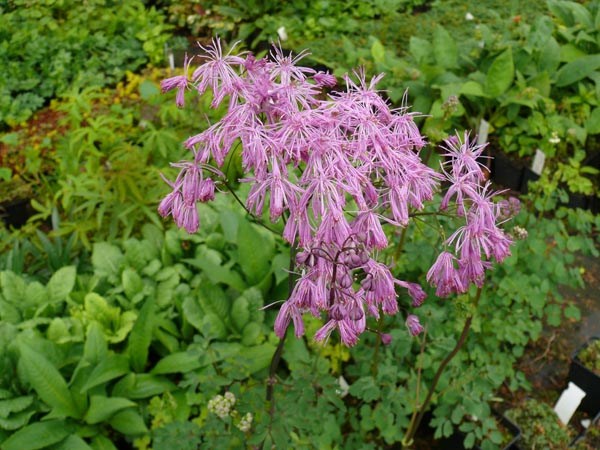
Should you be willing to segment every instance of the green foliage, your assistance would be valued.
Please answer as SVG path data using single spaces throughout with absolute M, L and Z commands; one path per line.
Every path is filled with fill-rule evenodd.
M 549 405 L 531 399 L 526 401 L 517 408 L 510 410 L 505 414 L 521 428 L 522 434 L 521 438 L 523 445 L 527 448 L 546 448 L 552 450 L 567 448 L 572 439 L 566 428 L 559 420 L 554 411 Z
M 50 99 L 65 93 L 73 87 L 104 86 L 120 80 L 128 70 L 135 70 L 149 61 L 155 64 L 161 62 L 164 43 L 168 38 L 168 26 L 154 9 L 146 9 L 141 1 L 116 2 L 111 0 L 93 0 L 83 4 L 79 1 L 67 0 L 56 2 L 33 2 L 26 0 L 16 0 L 6 3 L 0 10 L 0 20 L 3 25 L 0 31 L 0 62 L 3 68 L 0 78 L 0 124 L 15 125 L 27 119 Z
M 588 345 L 581 350 L 577 356 L 577 358 L 582 362 L 584 366 L 588 368 L 595 373 L 600 375 L 600 339 L 596 339 L 591 341 Z

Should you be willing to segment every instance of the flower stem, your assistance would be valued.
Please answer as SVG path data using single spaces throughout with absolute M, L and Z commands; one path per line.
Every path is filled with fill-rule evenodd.
M 422 404 L 416 417 L 410 424 L 405 436 L 402 441 L 403 448 L 409 448 L 413 443 L 413 439 L 420 424 L 428 408 L 440 378 L 444 370 L 449 363 L 456 355 L 465 343 L 468 336 L 474 315 L 483 289 L 480 287 L 477 291 L 474 302 L 474 311 L 467 317 L 460 336 L 454 348 L 444 359 L 440 364 L 435 374 L 430 388 L 429 388 L 427 396 Z

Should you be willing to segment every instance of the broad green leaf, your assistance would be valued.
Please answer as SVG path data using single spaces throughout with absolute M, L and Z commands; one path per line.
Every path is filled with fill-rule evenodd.
M 152 339 L 152 335 L 155 325 L 155 297 L 151 297 L 146 300 L 139 313 L 128 340 L 128 352 L 133 370 L 139 372 L 143 371 L 147 361 L 150 344 Z
M 272 344 L 267 342 L 263 344 L 251 347 L 243 347 L 239 356 L 246 364 L 247 367 L 250 374 L 253 374 L 268 367 L 270 363 L 276 347 Z
M 440 25 L 437 25 L 434 30 L 433 39 L 433 51 L 437 64 L 446 69 L 458 67 L 458 48 L 456 43 L 452 37 L 445 28 Z
M 19 362 L 27 379 L 32 387 L 43 401 L 52 408 L 55 415 L 63 415 L 78 418 L 80 414 L 74 402 L 65 380 L 56 368 L 42 355 L 38 353 L 24 344 L 20 344 L 20 349 L 21 357 Z
M 117 450 L 117 449 L 111 440 L 105 436 L 100 434 L 93 437 L 91 441 L 91 448 L 94 450 Z
M 221 319 L 217 315 L 212 313 L 208 313 L 203 316 L 200 329 L 201 333 L 207 337 L 213 339 L 222 339 L 226 338 L 227 334 L 227 330 L 225 325 Z
M 18 275 L 10 271 L 0 272 L 0 286 L 2 289 L 2 294 L 5 300 L 11 303 L 18 304 L 22 302 L 24 298 L 26 287 L 25 281 Z
M 224 321 L 228 318 L 231 304 L 229 297 L 225 293 L 219 286 L 204 281 L 198 288 L 197 292 L 200 305 L 205 313 L 212 313 Z
M 562 87 L 567 86 L 577 82 L 591 75 L 600 68 L 600 55 L 586 55 L 567 64 L 560 68 L 556 75 L 556 87 Z
M 374 38 L 374 41 L 371 47 L 371 55 L 376 63 L 381 63 L 385 61 L 385 49 L 381 42 L 376 38 Z
M 538 61 L 538 70 L 541 72 L 545 71 L 549 74 L 553 74 L 558 68 L 560 64 L 560 47 L 555 38 L 550 36 L 544 43 L 540 50 Z
M 586 129 L 589 134 L 600 134 L 600 107 L 596 107 L 592 112 L 586 122 Z
M 129 373 L 129 359 L 124 355 L 111 353 L 101 360 L 91 373 L 88 380 L 81 389 L 81 393 L 83 393 L 94 387 L 102 384 Z
M 126 435 L 135 435 L 147 433 L 148 431 L 143 419 L 139 413 L 132 409 L 126 409 L 119 412 L 113 416 L 109 423 L 112 428 Z
M 480 96 L 482 97 L 486 95 L 483 90 L 483 86 L 475 81 L 469 80 L 463 84 L 460 88 L 459 93 L 462 95 Z
M 128 267 L 122 273 L 121 278 L 124 291 L 126 296 L 130 300 L 134 298 L 136 294 L 141 293 L 144 287 L 143 281 L 135 269 Z
M 289 277 L 290 257 L 289 251 L 285 253 L 279 253 L 273 258 L 272 265 L 272 271 L 275 276 L 276 284 L 278 284 Z
M 509 48 L 494 59 L 486 75 L 486 95 L 493 97 L 497 97 L 503 94 L 512 84 L 514 76 L 514 66 L 512 53 L 512 49 Z
M 90 399 L 90 405 L 84 419 L 88 424 L 96 424 L 107 420 L 117 412 L 123 409 L 136 406 L 136 403 L 126 398 L 114 397 L 108 397 L 97 395 L 93 395 Z
M 431 44 L 428 40 L 423 39 L 412 36 L 409 43 L 409 49 L 411 54 L 419 64 L 422 64 L 428 61 L 428 60 L 433 53 L 433 50 Z
M 92 263 L 96 273 L 100 276 L 105 276 L 113 280 L 117 278 L 124 257 L 120 249 L 114 245 L 104 242 L 102 242 L 93 244 L 92 259 Z
M 178 353 L 170 354 L 161 359 L 151 371 L 152 374 L 160 374 L 183 373 L 189 372 L 206 365 L 199 355 L 187 352 L 180 352 Z
M 30 305 L 41 306 L 46 305 L 49 301 L 53 301 L 51 297 L 49 297 L 49 293 L 46 287 L 44 287 L 40 282 L 34 281 L 26 286 L 24 299 L 26 304 Z
M 203 247 L 195 259 L 183 259 L 184 262 L 202 270 L 203 274 L 213 283 L 222 283 L 232 287 L 240 291 L 246 288 L 246 284 L 238 273 L 232 269 L 221 265 L 220 254 L 214 250 Z
M 175 385 L 165 377 L 151 374 L 136 374 L 130 373 L 118 382 L 113 388 L 112 395 L 118 397 L 123 397 L 131 399 L 141 399 L 159 395 L 165 392 L 175 390 Z
M 0 417 L 0 430 L 5 430 L 12 431 L 17 430 L 23 427 L 28 424 L 30 419 L 37 411 L 35 410 L 26 410 L 21 412 L 13 414 L 6 418 Z
M 7 418 L 11 413 L 15 413 L 20 412 L 32 404 L 34 397 L 32 396 L 21 396 L 17 397 L 8 399 L 0 400 L 0 417 Z
M 232 306 L 230 314 L 233 324 L 238 331 L 242 331 L 247 324 L 250 317 L 248 300 L 243 296 L 239 296 L 234 302 Z
M 235 243 L 237 238 L 238 228 L 240 220 L 239 214 L 233 211 L 225 209 L 219 213 L 219 218 L 222 230 L 225 238 L 227 242 L 231 243 Z
M 184 299 L 182 306 L 183 316 L 187 322 L 188 322 L 195 328 L 199 331 L 203 330 L 202 329 L 202 319 L 204 314 L 201 308 L 197 299 L 193 297 L 189 296 Z
M 52 450 L 92 450 L 92 447 L 85 442 L 82 438 L 75 434 L 71 434 L 65 439 L 59 443 L 55 446 L 54 446 Z
M 261 336 L 262 328 L 260 324 L 254 322 L 250 322 L 243 328 L 242 337 L 242 343 L 246 346 L 250 346 L 255 345 Z
M 1 444 L 2 450 L 35 450 L 43 448 L 59 442 L 71 433 L 71 427 L 62 420 L 48 420 L 34 423 L 22 428 Z
M 269 233 L 260 229 L 255 225 L 247 221 L 243 221 L 239 223 L 238 234 L 238 249 L 239 263 L 248 281 L 251 285 L 255 285 L 262 281 L 271 269 L 271 261 L 275 252 L 275 244 L 273 236 Z
M 86 339 L 84 346 L 83 358 L 90 362 L 92 364 L 97 364 L 108 355 L 108 346 L 100 325 L 99 323 L 94 321 L 88 327 Z
M 47 288 L 49 296 L 49 301 L 53 302 L 66 300 L 68 295 L 71 293 L 75 284 L 76 274 L 76 270 L 75 266 L 68 266 L 60 269 L 52 275 L 47 285 Z

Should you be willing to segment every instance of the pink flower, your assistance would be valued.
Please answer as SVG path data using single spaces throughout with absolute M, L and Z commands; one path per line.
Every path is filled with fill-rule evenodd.
M 450 253 L 445 251 L 440 254 L 435 262 L 427 273 L 427 279 L 435 288 L 437 286 L 436 295 L 440 297 L 445 297 L 453 293 L 461 293 L 466 291 L 466 287 L 462 283 L 460 275 L 454 265 L 455 257 Z
M 415 315 L 408 315 L 407 319 L 406 320 L 406 325 L 409 331 L 409 332 L 412 336 L 416 336 L 423 332 L 424 330 L 423 326 L 420 323 L 419 318 Z

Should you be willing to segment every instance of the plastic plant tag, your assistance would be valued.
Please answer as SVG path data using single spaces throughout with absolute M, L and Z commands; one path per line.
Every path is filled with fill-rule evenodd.
M 481 145 L 486 144 L 489 131 L 489 123 L 483 119 L 481 119 L 478 131 L 477 141 L 477 145 Z
M 536 149 L 536 153 L 533 160 L 531 170 L 538 175 L 541 175 L 545 162 L 546 156 L 544 152 L 539 149 Z
M 556 404 L 554 410 L 561 421 L 566 426 L 577 409 L 582 399 L 586 396 L 586 392 L 584 391 L 578 386 L 572 382 L 569 382 L 567 389 L 563 391 Z

